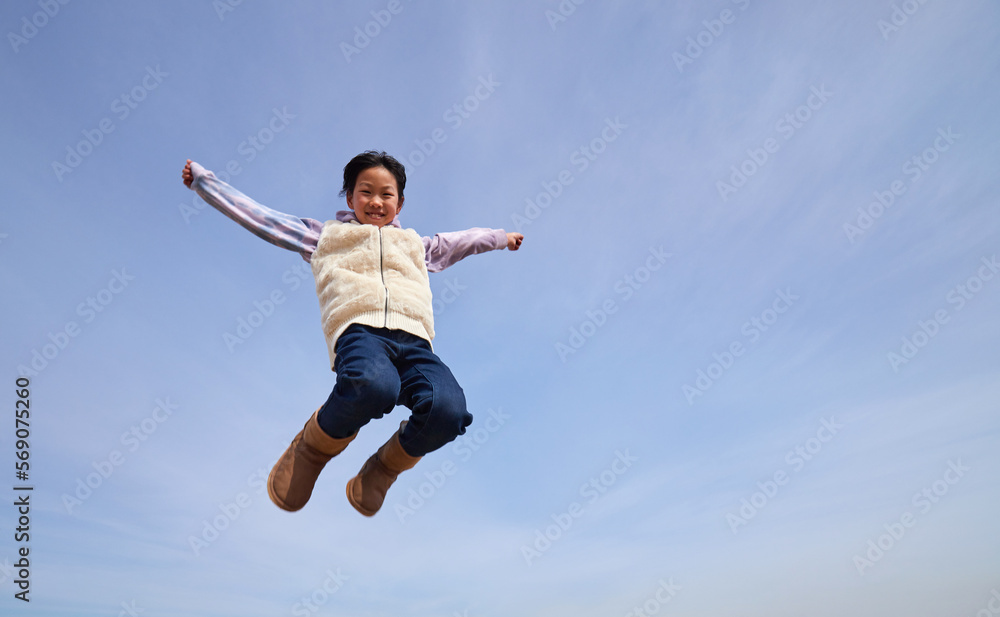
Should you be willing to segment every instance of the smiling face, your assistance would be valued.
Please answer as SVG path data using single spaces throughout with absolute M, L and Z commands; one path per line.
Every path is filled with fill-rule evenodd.
M 359 222 L 363 224 L 369 224 L 381 227 L 392 223 L 402 206 L 403 200 L 399 195 L 396 179 L 390 171 L 383 167 L 371 167 L 359 173 L 354 189 L 346 195 L 348 207 L 353 210 Z

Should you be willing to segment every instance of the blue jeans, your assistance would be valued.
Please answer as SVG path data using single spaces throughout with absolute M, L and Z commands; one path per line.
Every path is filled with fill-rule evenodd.
M 474 417 L 467 411 L 464 393 L 448 367 L 434 353 L 426 340 L 403 331 L 352 324 L 338 338 L 335 348 L 336 384 L 329 398 L 319 412 L 317 420 L 324 432 L 337 439 L 352 435 L 373 419 L 381 418 L 397 405 L 407 406 L 413 412 L 400 437 L 402 448 L 411 456 L 418 457 L 440 448 L 464 433 Z

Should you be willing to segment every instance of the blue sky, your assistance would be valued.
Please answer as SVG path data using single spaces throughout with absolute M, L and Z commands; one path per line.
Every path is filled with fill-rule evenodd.
M 62 3 L 9 1 L 2 10 L 3 211 L 0 221 L 3 358 L 8 384 L 30 377 L 30 542 L 15 541 L 16 507 L 0 507 L 0 607 L 18 615 L 300 615 L 413 616 L 606 615 L 765 616 L 974 615 L 1000 594 L 1000 540 L 995 521 L 1000 491 L 998 198 L 999 8 L 995 2 L 658 2 L 356 3 Z M 261 487 L 270 466 L 333 386 L 311 278 L 300 257 L 261 241 L 202 203 L 179 182 L 184 159 L 192 158 L 272 208 L 325 221 L 341 208 L 341 168 L 355 153 L 384 148 L 408 165 L 404 224 L 424 235 L 476 226 L 524 232 L 522 250 L 474 256 L 431 278 L 437 304 L 435 349 L 462 382 L 475 421 L 468 433 L 401 476 L 376 518 L 362 518 L 345 502 L 343 485 L 407 415 L 404 408 L 369 426 L 325 471 L 307 508 L 292 515 L 274 508 Z M 30 548 L 31 604 L 15 599 L 18 549 Z M 14 502 L 15 424 L 10 410 L 0 441 Z

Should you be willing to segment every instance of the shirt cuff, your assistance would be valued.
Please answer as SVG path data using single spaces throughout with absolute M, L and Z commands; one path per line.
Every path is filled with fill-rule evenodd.
M 191 165 L 192 177 L 192 183 L 190 189 L 195 191 L 195 185 L 204 177 L 208 175 L 214 176 L 211 171 L 207 170 L 197 162 L 192 161 Z
M 508 243 L 507 236 L 505 230 L 501 229 L 495 229 L 491 231 L 493 232 L 494 250 L 502 250 L 507 248 Z

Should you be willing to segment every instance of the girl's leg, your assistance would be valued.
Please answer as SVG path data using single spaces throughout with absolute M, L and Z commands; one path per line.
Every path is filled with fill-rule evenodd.
M 359 429 L 373 419 L 377 419 L 390 412 L 397 403 L 400 390 L 400 377 L 392 359 L 395 354 L 393 341 L 383 336 L 387 331 L 352 324 L 337 340 L 335 370 L 337 375 L 336 384 L 327 401 L 320 409 L 317 418 L 320 427 L 331 437 L 342 438 L 356 434 Z
M 337 383 L 326 404 L 312 416 L 279 459 L 268 478 L 268 492 L 272 501 L 282 509 L 293 511 L 300 509 L 308 502 L 319 474 L 330 459 L 340 453 L 353 440 L 361 426 L 391 410 L 397 399 L 400 387 L 399 376 L 388 355 L 389 349 L 385 340 L 360 326 L 350 326 L 338 340 L 336 365 Z
M 360 471 L 347 485 L 348 500 L 363 515 L 372 516 L 382 507 L 386 493 L 400 472 L 413 467 L 423 455 L 443 446 L 465 432 L 472 419 L 466 408 L 464 393 L 447 366 L 432 352 L 429 343 L 418 337 L 402 332 L 393 332 L 390 336 L 394 342 L 392 346 L 394 367 L 399 373 L 400 389 L 396 403 L 410 407 L 412 415 L 377 453 L 368 459 Z
M 354 435 L 340 439 L 331 438 L 318 426 L 315 412 L 306 423 L 302 431 L 298 433 L 272 469 L 267 482 L 267 488 L 270 499 L 280 508 L 289 511 L 298 511 L 309 501 L 316 479 L 328 461 L 344 450 L 353 439 Z
M 412 415 L 400 434 L 400 442 L 404 450 L 413 456 L 421 456 L 442 447 L 464 433 L 474 417 L 468 412 L 464 392 L 450 370 L 431 349 L 427 342 L 416 337 L 411 341 L 397 363 L 401 382 L 401 388 L 398 403 L 411 409 Z

